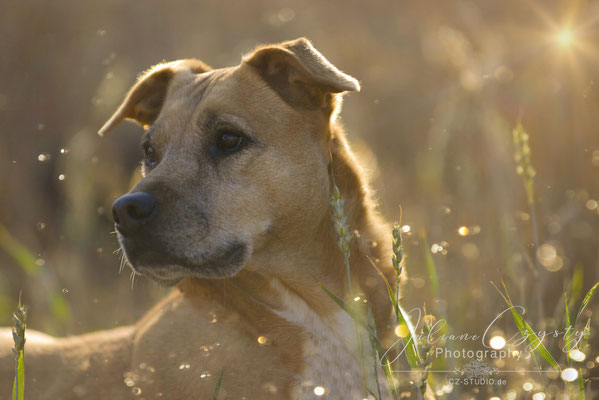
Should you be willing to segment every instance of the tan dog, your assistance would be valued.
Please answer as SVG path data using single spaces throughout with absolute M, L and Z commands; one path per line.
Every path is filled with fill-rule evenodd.
M 305 39 L 257 48 L 236 67 L 213 70 L 198 60 L 182 60 L 156 66 L 143 75 L 99 134 L 105 134 L 124 119 L 133 119 L 147 128 L 142 142 L 145 153 L 144 177 L 130 193 L 116 200 L 113 211 L 120 242 L 133 271 L 177 288 L 134 326 L 58 340 L 29 330 L 26 348 L 26 397 L 30 399 L 212 399 L 218 378 L 223 373 L 219 399 L 361 399 L 369 396 L 362 383 L 375 390 L 371 377 L 361 373 L 356 325 L 328 296 L 318 284 L 347 299 L 349 292 L 345 265 L 332 224 L 329 200 L 335 183 L 340 188 L 350 228 L 360 233 L 351 241 L 351 270 L 353 293 L 369 300 L 381 335 L 391 327 L 390 305 L 383 282 L 366 258 L 376 259 L 386 272 L 392 272 L 389 230 L 374 210 L 365 181 L 336 120 L 343 92 L 359 90 L 359 82 L 335 68 Z M 8 394 L 14 374 L 9 330 L 0 335 L 0 398 Z

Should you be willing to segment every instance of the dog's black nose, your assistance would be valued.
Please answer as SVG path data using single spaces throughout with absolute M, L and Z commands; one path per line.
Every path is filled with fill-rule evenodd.
M 150 219 L 156 207 L 156 200 L 154 196 L 145 192 L 136 192 L 121 196 L 113 204 L 113 218 L 116 224 L 116 228 L 121 234 L 126 235 L 134 233 L 142 225 Z

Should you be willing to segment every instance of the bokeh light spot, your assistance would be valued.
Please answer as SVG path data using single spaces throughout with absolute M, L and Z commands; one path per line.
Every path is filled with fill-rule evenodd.
M 572 368 L 567 368 L 562 371 L 561 376 L 562 380 L 566 381 L 567 382 L 571 382 L 577 379 L 578 375 L 578 373 L 576 369 Z
M 493 349 L 499 350 L 505 347 L 506 343 L 505 339 L 501 336 L 495 336 L 490 339 L 490 344 Z

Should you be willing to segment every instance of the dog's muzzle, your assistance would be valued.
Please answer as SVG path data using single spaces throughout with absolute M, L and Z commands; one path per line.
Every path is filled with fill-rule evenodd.
M 155 213 L 157 201 L 153 195 L 146 192 L 134 192 L 122 196 L 113 203 L 113 216 L 118 232 L 125 236 L 129 236 L 135 233 L 145 224 L 151 220 Z
M 187 276 L 193 276 L 203 278 L 219 278 L 232 276 L 243 267 L 252 253 L 252 247 L 245 242 L 232 237 L 217 245 L 207 246 L 203 243 L 210 231 L 206 215 L 199 207 L 182 204 L 167 186 L 163 186 L 160 193 L 140 190 L 123 195 L 113 203 L 113 217 L 116 227 L 120 244 L 127 260 L 134 271 L 157 281 L 170 285 Z M 182 210 L 180 216 L 172 212 Z M 173 221 L 185 221 L 184 225 Z M 163 206 L 168 202 L 170 207 Z

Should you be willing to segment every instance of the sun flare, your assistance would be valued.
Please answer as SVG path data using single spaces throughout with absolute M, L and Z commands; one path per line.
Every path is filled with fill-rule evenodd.
M 559 32 L 557 36 L 557 39 L 558 43 L 565 46 L 570 44 L 572 41 L 572 36 L 571 32 L 567 30 L 562 30 L 564 31 Z

